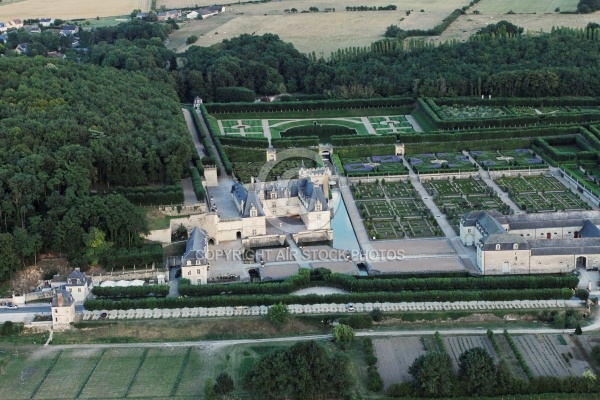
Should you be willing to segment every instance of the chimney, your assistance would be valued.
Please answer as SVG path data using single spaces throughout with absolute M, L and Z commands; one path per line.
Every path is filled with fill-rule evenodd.
M 75 271 L 80 272 L 81 272 L 79 267 L 75 268 Z
M 63 294 L 59 292 L 57 295 L 57 303 L 59 307 L 62 307 L 64 304 Z

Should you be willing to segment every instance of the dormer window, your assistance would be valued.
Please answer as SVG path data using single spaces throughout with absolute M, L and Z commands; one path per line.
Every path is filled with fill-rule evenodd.
M 200 260 L 197 259 L 196 261 L 196 265 L 200 265 Z
M 250 217 L 257 217 L 257 211 L 255 206 L 253 205 L 250 210 Z
M 273 199 L 277 198 L 276 197 L 276 192 L 274 191 L 273 190 L 270 194 L 270 198 Z
M 500 244 L 496 244 L 496 250 L 500 250 L 501 248 Z
M 322 211 L 322 204 L 321 202 L 317 200 L 315 204 L 315 211 Z
M 518 244 L 516 243 L 514 244 L 513 245 L 513 250 L 518 250 Z

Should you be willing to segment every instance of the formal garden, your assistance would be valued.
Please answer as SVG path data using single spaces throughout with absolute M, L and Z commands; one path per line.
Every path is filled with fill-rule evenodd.
M 384 155 L 382 156 L 359 157 L 345 158 L 338 158 L 339 162 L 338 170 L 343 173 L 349 177 L 364 176 L 406 175 L 408 172 L 400 157 L 395 155 Z
M 409 181 L 387 182 L 383 178 L 380 182 L 369 184 L 359 183 L 350 187 L 370 238 L 384 240 L 404 238 L 414 238 L 440 236 L 442 233 L 433 216 Z
M 522 176 L 520 177 L 502 177 L 497 179 L 496 182 L 501 189 L 507 192 L 509 196 L 521 210 L 528 212 L 543 212 L 562 211 L 585 210 L 590 209 L 590 206 L 573 193 L 554 177 L 542 176 Z
M 502 213 L 506 214 L 510 212 L 510 207 L 503 203 L 492 188 L 488 187 L 483 181 L 474 178 L 462 179 L 448 179 L 442 180 L 431 180 L 423 181 L 423 185 L 429 194 L 434 197 L 434 201 L 442 213 L 444 213 L 452 226 L 458 232 L 461 218 L 465 213 L 475 210 L 496 210 Z
M 470 153 L 474 160 L 483 168 L 487 170 L 499 170 L 522 169 L 531 169 L 548 168 L 545 162 L 537 157 L 528 149 L 520 148 L 522 149 L 489 151 L 481 150 L 471 150 Z
M 437 153 L 427 153 L 410 155 L 406 156 L 406 159 L 415 173 L 421 174 L 461 172 L 476 171 L 477 167 L 471 161 L 468 156 L 465 155 L 460 152 L 441 152 Z

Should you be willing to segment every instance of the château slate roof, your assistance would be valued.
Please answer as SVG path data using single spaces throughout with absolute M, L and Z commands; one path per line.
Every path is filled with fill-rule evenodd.
M 186 249 L 184 254 L 182 258 L 182 265 L 184 265 L 185 261 L 192 260 L 201 260 L 205 263 L 205 259 L 207 247 L 207 236 L 205 231 L 199 228 L 195 227 L 192 231 L 187 241 L 186 245 Z

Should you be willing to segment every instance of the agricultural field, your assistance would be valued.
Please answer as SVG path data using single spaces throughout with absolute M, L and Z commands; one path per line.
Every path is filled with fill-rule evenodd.
M 560 335 L 534 335 L 512 336 L 520 351 L 535 376 L 552 376 L 556 377 L 575 376 L 582 376 L 583 372 L 591 368 L 580 351 L 573 343 L 568 335 Z
M 582 352 L 573 342 L 569 336 L 564 334 L 531 335 L 511 336 L 535 376 L 552 376 L 556 377 L 581 376 L 584 371 L 591 369 Z M 373 340 L 374 347 L 378 360 L 377 367 L 386 387 L 393 383 L 410 382 L 414 378 L 407 372 L 410 366 L 416 358 L 430 351 L 440 351 L 434 336 L 415 337 L 399 337 Z M 513 375 L 526 380 L 526 376 L 504 336 L 497 334 L 496 339 L 501 353 L 497 353 L 487 336 L 446 336 L 442 337 L 444 345 L 453 362 L 455 372 L 458 372 L 458 359 L 463 352 L 476 347 L 480 347 L 486 350 L 497 364 L 501 358 L 506 360 Z M 591 346 L 587 342 L 583 344 L 584 351 L 591 352 Z
M 355 185 L 351 187 L 352 192 L 370 238 L 389 240 L 401 238 L 414 238 L 438 236 L 442 234 L 440 229 L 431 213 L 409 182 L 386 182 L 382 184 L 365 184 Z
M 349 158 L 344 158 L 340 160 L 343 167 L 344 171 L 347 176 L 367 176 L 371 174 L 374 175 L 403 175 L 407 174 L 407 170 L 399 156 L 390 155 L 388 156 L 378 156 Z
M 529 212 L 547 212 L 559 210 L 586 210 L 590 207 L 576 195 L 571 192 L 554 177 L 538 176 L 524 176 L 526 177 L 508 178 L 500 178 L 495 181 L 501 189 L 509 193 L 510 198 L 524 211 Z
M 437 37 L 432 37 L 427 40 L 436 43 L 442 43 L 455 40 L 460 41 L 466 41 L 480 29 L 492 23 L 495 23 L 501 20 L 505 20 L 525 29 L 525 32 L 550 32 L 551 28 L 563 26 L 577 28 L 585 28 L 589 22 L 598 22 L 598 18 L 597 14 L 561 14 L 553 12 L 556 6 L 552 7 L 549 13 L 543 13 L 537 10 L 537 14 L 519 14 L 516 10 L 520 8 L 514 5 L 517 4 L 521 7 L 535 6 L 539 7 L 546 8 L 548 4 L 554 4 L 556 1 L 524 1 L 514 0 L 506 1 L 484 0 L 476 7 L 470 10 L 468 14 L 460 16 L 443 34 Z M 483 10 L 481 15 L 472 14 L 472 11 L 487 5 L 496 5 L 506 10 L 499 13 L 484 13 Z M 566 0 L 573 4 L 576 6 L 578 0 Z M 512 8 L 516 14 L 505 14 Z M 559 6 L 563 12 L 569 9 L 567 7 L 563 11 L 563 6 Z
M 283 137 L 282 133 L 292 128 L 301 127 L 308 127 L 317 125 L 346 127 L 353 130 L 359 135 L 378 135 L 404 133 L 403 134 L 415 132 L 411 124 L 407 121 L 405 116 L 381 116 L 377 117 L 351 117 L 329 118 L 293 119 L 271 119 L 267 120 L 253 119 L 227 119 L 217 120 L 220 135 L 261 136 L 275 138 L 279 138 Z
M 468 157 L 459 152 L 453 153 L 444 152 L 435 154 L 434 153 L 418 154 L 405 157 L 415 173 L 441 173 L 449 171 L 447 170 L 460 171 L 474 171 L 478 169 L 473 164 Z
M 505 14 L 511 11 L 515 13 L 554 13 L 557 8 L 561 11 L 576 11 L 579 0 L 556 0 L 534 1 L 508 0 L 499 1 L 495 0 L 483 0 L 473 7 L 472 11 L 477 10 L 483 14 Z
M 492 188 L 488 187 L 485 183 L 477 179 L 471 178 L 467 179 L 439 180 L 431 180 L 423 181 L 423 185 L 429 194 L 434 197 L 435 203 L 446 216 L 451 225 L 458 231 L 460 220 L 465 213 L 474 210 L 497 210 L 501 212 L 508 212 L 508 206 L 503 203 L 495 194 Z
M 461 354 L 468 350 L 478 347 L 485 349 L 492 357 L 496 363 L 500 360 L 490 341 L 486 336 L 449 336 L 447 337 L 443 337 L 442 339 L 449 355 L 451 356 L 455 372 L 458 372 L 459 368 L 458 360 Z
M 394 337 L 396 338 L 379 339 L 373 340 L 374 349 L 378 360 L 377 367 L 383 381 L 385 388 L 394 383 L 411 381 L 413 377 L 407 372 L 410 366 L 416 358 L 426 353 L 425 349 L 419 337 Z
M 223 13 L 205 20 L 187 22 L 181 25 L 181 29 L 171 34 L 169 47 L 179 52 L 188 49 L 184 39 L 194 34 L 200 38 L 194 45 L 209 46 L 245 33 L 260 35 L 267 33 L 277 34 L 282 40 L 292 43 L 300 52 L 307 53 L 315 52 L 317 56 L 329 57 L 331 53 L 343 48 L 370 46 L 372 42 L 382 39 L 387 26 L 396 24 L 405 29 L 427 29 L 436 26 L 453 11 L 468 4 L 470 0 L 430 0 L 418 2 L 411 0 L 399 0 L 392 3 L 398 7 L 396 11 L 378 11 L 350 12 L 345 9 L 350 4 L 346 1 L 338 0 L 288 0 L 284 2 L 274 2 L 250 4 L 234 4 Z M 160 0 L 156 2 L 158 8 L 163 4 L 168 8 L 194 7 L 199 3 L 194 0 Z M 301 13 L 311 7 L 316 7 L 321 11 L 317 13 Z M 285 11 L 296 7 L 298 13 L 286 13 Z M 335 12 L 324 12 L 325 8 L 335 9 Z M 405 15 L 407 10 L 413 10 L 409 16 Z
M 75 0 L 56 0 L 52 1 L 38 0 L 28 0 L 18 1 L 4 0 L 0 5 L 0 20 L 5 22 L 14 19 L 37 19 L 46 16 L 65 20 L 72 19 L 103 17 L 108 17 L 124 15 L 128 15 L 135 9 L 140 9 L 144 11 L 148 11 L 150 7 L 150 0 L 117 0 L 89 1 L 83 2 Z
M 532 152 L 527 149 L 515 149 L 513 150 L 491 151 L 473 150 L 470 153 L 474 160 L 478 162 L 480 166 L 488 170 L 512 168 L 516 169 L 539 168 L 546 168 L 546 164 L 540 159 L 535 156 Z

